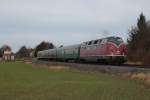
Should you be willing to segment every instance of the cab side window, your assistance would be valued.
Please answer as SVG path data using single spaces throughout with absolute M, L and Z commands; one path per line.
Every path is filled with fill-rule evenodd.
M 92 41 L 91 41 L 87 44 L 90 45 L 92 44 Z
M 98 40 L 95 40 L 93 44 L 98 44 Z
M 90 50 L 90 46 L 91 48 L 92 41 L 89 41 L 88 43 L 87 41 L 86 50 Z

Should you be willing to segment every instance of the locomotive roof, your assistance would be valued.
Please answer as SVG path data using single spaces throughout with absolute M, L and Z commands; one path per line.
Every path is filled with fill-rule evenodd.
M 99 39 L 87 41 L 86 42 L 94 41 L 98 40 L 109 39 L 116 38 L 120 38 L 122 37 L 114 36 L 109 36 L 111 37 L 107 37 Z M 83 43 L 85 43 L 84 41 Z

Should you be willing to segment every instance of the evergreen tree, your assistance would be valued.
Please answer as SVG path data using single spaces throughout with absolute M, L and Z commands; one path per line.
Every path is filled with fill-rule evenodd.
M 139 47 L 143 47 L 143 48 L 141 48 L 141 49 L 143 52 L 146 51 L 146 49 L 148 45 L 147 44 L 148 44 L 147 41 L 149 37 L 148 37 L 149 35 L 148 35 L 149 33 L 148 33 L 148 26 L 147 26 L 147 23 L 145 17 L 143 14 L 140 15 L 140 18 L 138 19 L 138 23 L 137 22 L 138 32 L 137 33 L 139 33 L 137 34 L 138 37 L 137 38 L 139 40 Z M 148 38 L 147 37 L 148 37 Z M 143 50 L 142 49 L 143 49 Z
M 130 60 L 142 61 L 142 62 L 146 61 L 148 53 L 150 52 L 150 29 L 148 27 L 145 16 L 144 17 L 143 13 L 141 13 L 139 18 L 138 19 L 137 25 L 134 29 L 133 27 L 129 33 L 128 44 L 128 56 Z

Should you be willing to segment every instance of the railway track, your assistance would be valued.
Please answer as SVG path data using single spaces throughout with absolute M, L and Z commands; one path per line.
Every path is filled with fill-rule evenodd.
M 120 73 L 135 72 L 150 72 L 150 66 L 146 66 L 134 65 L 130 65 L 126 64 L 122 65 L 111 65 L 92 63 L 80 63 L 68 62 L 48 61 L 38 60 L 35 59 L 31 61 L 33 62 L 31 63 L 38 64 L 46 65 L 50 66 L 48 65 L 61 66 L 69 66 L 69 67 L 81 70 L 88 71 L 98 71 L 102 72 L 115 73 Z

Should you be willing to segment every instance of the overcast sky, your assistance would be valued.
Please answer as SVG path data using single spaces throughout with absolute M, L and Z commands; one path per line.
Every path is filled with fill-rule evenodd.
M 150 17 L 150 0 L 0 0 L 0 46 L 7 44 L 11 46 L 14 51 L 19 50 L 20 46 L 25 45 L 28 47 L 34 47 L 42 41 L 44 40 L 46 41 L 53 42 L 56 46 L 63 45 L 68 45 L 80 43 L 88 40 L 100 38 L 108 36 L 120 36 L 126 41 L 128 32 L 131 27 L 136 24 L 137 18 L 142 11 L 148 20 Z

